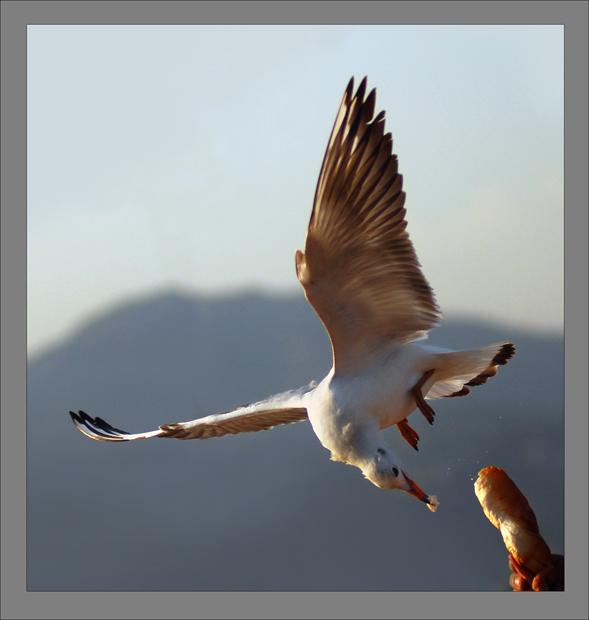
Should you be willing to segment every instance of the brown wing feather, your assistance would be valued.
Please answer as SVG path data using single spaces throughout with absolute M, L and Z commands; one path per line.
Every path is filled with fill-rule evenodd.
M 391 339 L 404 342 L 420 339 L 441 320 L 441 313 L 436 303 L 432 290 L 424 277 L 406 229 L 402 176 L 398 172 L 397 156 L 392 153 L 392 134 L 384 134 L 384 112 L 379 113 L 374 120 L 375 89 L 365 99 L 366 77 L 353 97 L 353 78 L 349 83 L 340 107 L 320 172 L 304 253 L 297 251 L 296 258 L 298 277 L 304 287 L 307 298 L 325 325 L 332 342 L 336 371 L 340 372 L 352 367 L 371 351 Z
M 308 419 L 306 407 L 294 407 L 259 410 L 244 414 L 246 407 L 231 412 L 209 416 L 201 419 L 186 422 L 161 425 L 158 430 L 134 434 L 115 428 L 99 417 L 93 418 L 81 410 L 77 413 L 69 411 L 71 418 L 80 431 L 89 437 L 99 441 L 116 442 L 130 441 L 154 437 L 184 439 L 204 439 L 232 434 L 254 432 L 271 429 L 275 426 L 289 424 Z
M 279 409 L 253 413 L 249 415 L 233 418 L 223 419 L 223 414 L 216 416 L 217 420 L 211 423 L 203 423 L 197 426 L 190 423 L 167 424 L 160 426 L 161 433 L 159 436 L 164 438 L 187 439 L 203 439 L 223 436 L 227 434 L 234 434 L 267 430 L 279 425 L 288 424 L 304 420 L 308 417 L 306 408 L 291 408 L 289 409 Z
M 281 425 L 294 423 L 308 419 L 306 404 L 306 397 L 316 388 L 316 383 L 312 382 L 308 386 L 274 395 L 262 401 L 224 413 L 212 415 L 186 422 L 161 425 L 157 430 L 134 434 L 115 428 L 99 417 L 93 418 L 81 410 L 77 413 L 70 411 L 70 415 L 77 428 L 87 436 L 99 441 L 118 442 L 139 440 L 155 437 L 185 439 L 204 439 L 232 434 L 262 431 Z

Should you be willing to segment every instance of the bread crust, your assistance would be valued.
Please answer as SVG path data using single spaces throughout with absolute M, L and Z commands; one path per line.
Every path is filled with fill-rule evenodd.
M 548 546 L 540 534 L 536 517 L 526 498 L 504 470 L 491 466 L 480 471 L 479 476 L 475 484 L 475 492 L 487 517 L 495 527 L 501 531 L 505 545 L 517 562 L 536 574 L 551 564 L 551 553 Z

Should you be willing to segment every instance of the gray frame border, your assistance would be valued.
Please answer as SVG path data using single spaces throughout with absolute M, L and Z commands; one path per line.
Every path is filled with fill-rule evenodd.
M 557 2 L 306 2 L 68 2 L 2 1 L 2 228 L 2 317 L 2 617 L 13 618 L 198 618 L 287 618 L 434 617 L 473 618 L 518 617 L 551 618 L 556 617 L 587 618 L 587 435 L 586 392 L 587 368 L 587 38 L 588 3 L 563 1 Z M 110 593 L 26 592 L 26 420 L 26 24 L 178 24 L 182 23 L 237 24 L 565 24 L 565 155 L 566 159 L 565 268 L 566 522 L 567 591 L 541 598 L 514 593 L 404 593 L 362 592 L 264 593 L 116 592 Z M 569 454 L 575 454 L 573 467 Z

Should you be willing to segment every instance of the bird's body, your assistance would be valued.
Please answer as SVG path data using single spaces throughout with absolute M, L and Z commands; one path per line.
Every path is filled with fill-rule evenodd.
M 433 371 L 420 387 L 423 394 L 429 394 L 435 384 L 438 395 L 456 388 L 458 373 L 467 372 L 468 381 L 458 380 L 461 391 L 463 384 L 473 380 L 472 369 L 478 367 L 477 377 L 492 365 L 492 360 L 506 348 L 505 344 L 472 351 L 454 352 L 417 343 L 401 345 L 393 342 L 361 369 L 348 375 L 340 376 L 332 369 L 326 378 L 311 392 L 306 395 L 308 416 L 315 433 L 323 446 L 330 451 L 332 460 L 344 462 L 359 467 L 373 483 L 384 488 L 395 488 L 389 486 L 394 480 L 383 481 L 370 474 L 371 463 L 379 449 L 384 452 L 379 455 L 391 454 L 391 468 L 396 463 L 404 471 L 400 463 L 388 448 L 380 432 L 391 426 L 405 423 L 408 416 L 417 409 L 416 399 L 411 389 L 418 384 L 421 378 Z
M 341 376 L 332 370 L 313 392 L 309 401 L 308 412 L 310 421 L 317 436 L 323 445 L 331 451 L 333 460 L 349 462 L 349 451 L 354 444 L 353 437 L 357 434 L 374 434 L 403 420 L 417 407 L 407 386 L 415 385 L 425 371 L 419 371 L 428 357 L 426 351 L 417 344 L 400 346 L 393 344 L 390 350 L 375 358 L 360 370 L 348 375 Z
M 409 477 L 397 456 L 386 444 L 380 431 L 396 424 L 403 437 L 416 449 L 419 437 L 406 420 L 416 408 L 433 424 L 434 410 L 424 400 L 467 395 L 469 387 L 482 384 L 510 359 L 516 348 L 510 343 L 501 343 L 478 349 L 456 352 L 424 345 L 427 332 L 441 322 L 441 315 L 432 291 L 423 275 L 405 228 L 405 197 L 390 134 L 384 134 L 384 111 L 373 120 L 375 90 L 364 99 L 366 79 L 353 97 L 353 80 L 349 81 L 322 165 L 304 251 L 296 251 L 296 270 L 306 296 L 327 329 L 333 347 L 333 368 L 323 381 L 229 412 L 183 423 L 165 424 L 154 432 L 129 434 L 83 412 L 69 414 L 80 430 L 92 438 L 104 441 L 125 441 L 155 437 L 186 439 L 217 437 L 228 433 L 251 432 L 309 419 L 316 435 L 333 459 L 359 467 L 370 481 L 381 488 L 406 490 L 435 509 L 438 500 L 425 494 Z

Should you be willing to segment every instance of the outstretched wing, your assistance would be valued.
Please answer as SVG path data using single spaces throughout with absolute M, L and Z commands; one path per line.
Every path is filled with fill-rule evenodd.
M 375 102 L 375 89 L 365 99 L 366 77 L 353 97 L 353 78 L 349 84 L 341 104 L 322 165 L 306 240 L 305 253 L 297 251 L 296 258 L 298 277 L 304 287 L 306 296 L 326 327 L 332 342 L 336 372 L 352 366 L 371 351 L 391 339 L 403 342 L 418 340 L 441 321 L 441 314 L 431 289 L 422 272 L 406 228 L 404 203 L 405 199 L 396 155 L 392 154 L 392 138 L 390 133 L 384 134 L 385 119 L 383 110 L 372 120 Z
M 267 430 L 279 425 L 295 423 L 308 418 L 306 405 L 307 397 L 315 388 L 315 383 L 308 386 L 276 395 L 254 404 L 241 407 L 233 411 L 209 416 L 187 422 L 161 425 L 158 430 L 134 434 L 115 428 L 99 417 L 93 418 L 81 410 L 78 414 L 70 411 L 73 422 L 81 432 L 95 440 L 113 442 L 130 441 L 155 437 L 183 439 L 204 439 L 226 435 Z

